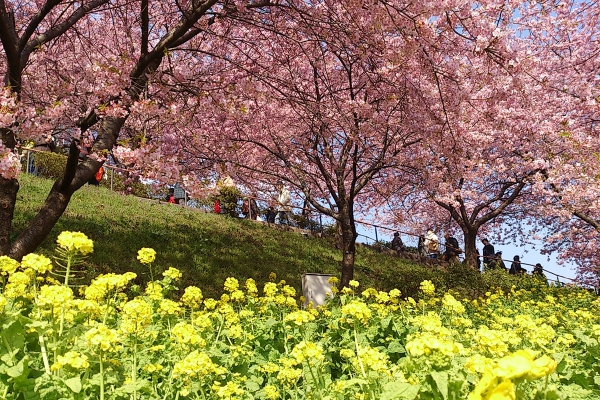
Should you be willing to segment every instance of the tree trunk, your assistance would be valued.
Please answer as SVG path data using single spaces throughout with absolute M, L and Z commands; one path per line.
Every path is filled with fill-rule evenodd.
M 471 229 L 463 228 L 464 239 L 465 247 L 465 264 L 473 268 L 477 269 L 477 257 L 478 257 L 476 245 L 477 229 Z
M 9 253 L 11 245 L 10 241 L 10 237 L 14 212 L 19 184 L 16 179 L 10 179 L 10 180 L 0 177 L 0 254 L 5 255 Z
M 352 205 L 344 204 L 339 206 L 340 214 L 339 225 L 341 229 L 342 249 L 341 279 L 339 285 L 340 289 L 349 285 L 350 280 L 354 279 L 354 271 L 356 247 L 355 245 L 357 236 L 356 227 L 354 223 Z
M 73 193 L 87 183 L 98 170 L 101 164 L 89 156 L 82 162 L 78 161 L 79 152 L 76 142 L 71 142 L 67 163 L 63 177 L 55 182 L 39 212 L 30 222 L 27 228 L 13 242 L 6 251 L 2 248 L 2 254 L 6 254 L 19 261 L 25 255 L 34 251 L 48 235 L 67 207 Z M 125 120 L 124 118 L 106 118 L 98 134 L 107 142 L 108 148 L 112 148 L 119 131 Z M 10 231 L 1 230 L 0 243 L 10 242 Z M 3 185 L 0 192 L 0 196 L 6 196 L 7 188 Z M 11 225 L 12 217 L 8 220 L 2 219 L 1 224 Z M 11 204 L 13 210 L 16 199 L 17 182 L 14 198 Z

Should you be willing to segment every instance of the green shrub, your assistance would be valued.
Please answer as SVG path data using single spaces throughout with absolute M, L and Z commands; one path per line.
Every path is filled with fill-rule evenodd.
M 236 187 L 228 186 L 220 186 L 219 190 L 219 194 L 212 197 L 211 201 L 217 200 L 219 201 L 222 213 L 229 215 L 233 217 L 238 217 L 240 213 L 239 204 L 241 197 L 241 193 Z
M 67 157 L 63 154 L 47 152 L 32 152 L 29 156 L 38 175 L 44 177 L 57 179 L 63 176 L 66 167 Z M 25 164 L 27 158 L 24 156 Z

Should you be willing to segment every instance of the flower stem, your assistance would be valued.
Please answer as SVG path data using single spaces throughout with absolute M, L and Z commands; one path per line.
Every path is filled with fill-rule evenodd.
M 104 377 L 103 358 L 103 354 L 101 348 L 100 350 L 99 357 L 100 377 L 100 400 L 104 400 Z
M 72 261 L 73 256 L 69 253 L 67 257 L 67 263 L 65 275 L 65 280 L 64 285 L 68 287 L 70 274 L 71 269 Z
M 356 351 L 357 357 L 361 370 L 363 377 L 366 378 L 367 376 L 363 365 L 362 360 L 359 353 L 359 346 L 357 334 L 356 327 L 354 327 L 354 335 Z
M 39 341 L 44 367 L 47 374 L 51 374 L 46 347 L 44 337 L 42 334 L 38 334 Z
M 133 359 L 132 366 L 132 382 L 134 386 L 133 399 L 133 400 L 137 400 L 137 389 L 136 385 L 137 371 L 137 336 L 135 336 L 134 339 Z

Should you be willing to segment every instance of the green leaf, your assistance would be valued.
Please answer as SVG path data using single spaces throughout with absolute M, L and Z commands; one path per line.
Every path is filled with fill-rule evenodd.
M 81 380 L 79 376 L 78 376 L 71 378 L 64 381 L 65 385 L 72 391 L 75 393 L 79 393 L 82 389 L 82 385 Z
M 446 400 L 448 396 L 448 376 L 447 372 L 445 372 L 431 371 L 431 376 L 436 384 L 436 385 L 444 400 Z
M 390 382 L 384 385 L 383 390 L 381 394 L 380 400 L 412 400 L 416 398 L 419 392 L 420 386 L 414 385 L 404 382 Z
M 27 369 L 28 361 L 28 357 L 26 356 L 20 360 L 17 364 L 11 367 L 6 369 L 6 374 L 11 377 L 15 378 L 25 376 L 28 374 L 28 367 Z
M 25 332 L 22 326 L 17 319 L 9 318 L 3 323 L 1 328 L 4 336 L 5 336 L 12 349 L 18 349 L 23 347 L 25 342 Z
M 258 383 L 248 380 L 245 385 L 248 391 L 252 393 L 252 392 L 256 393 L 255 392 L 259 391 L 261 386 Z
M 400 341 L 396 340 L 395 340 L 391 342 L 390 343 L 388 347 L 388 353 L 394 353 L 405 354 L 406 352 L 405 348 L 404 347 Z

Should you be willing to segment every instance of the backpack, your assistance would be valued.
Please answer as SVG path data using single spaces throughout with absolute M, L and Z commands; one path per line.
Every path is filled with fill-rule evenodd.
M 104 173 L 104 169 L 101 165 L 95 176 L 96 181 L 100 182 L 102 180 Z
M 437 252 L 439 249 L 439 245 L 437 241 L 430 241 L 428 245 L 428 251 L 431 252 Z

